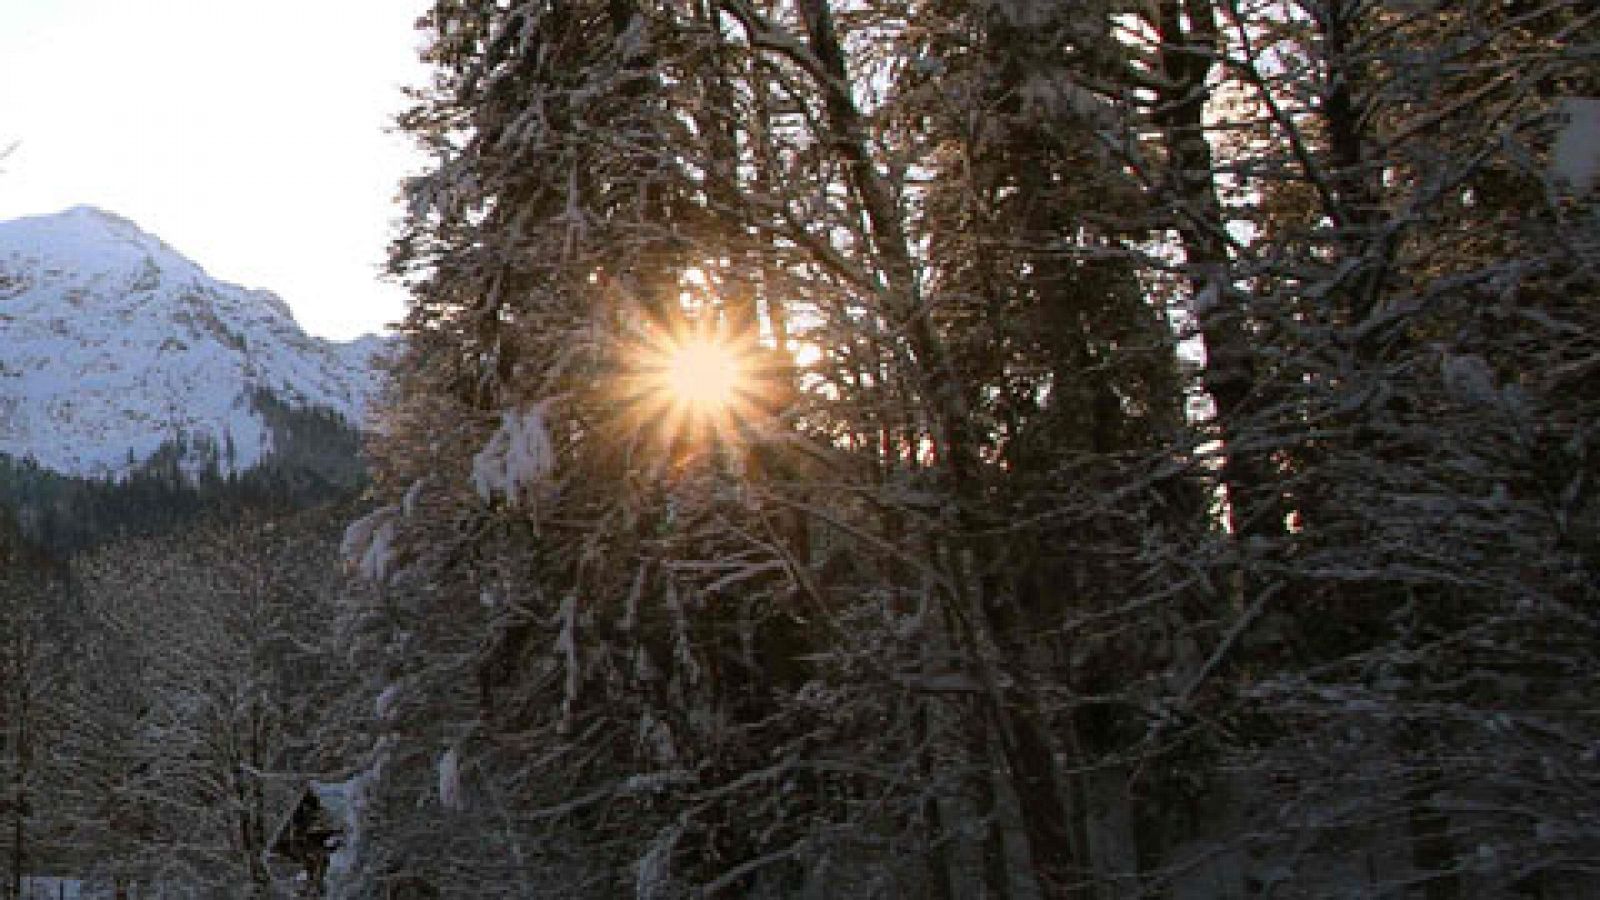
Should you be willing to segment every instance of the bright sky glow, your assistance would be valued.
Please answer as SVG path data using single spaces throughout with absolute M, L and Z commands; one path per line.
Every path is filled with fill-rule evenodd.
M 422 38 L 412 25 L 430 3 L 417 0 L 0 0 L 0 146 L 17 144 L 0 166 L 0 220 L 91 204 L 130 218 L 222 279 L 279 293 L 310 333 L 341 339 L 380 329 L 403 314 L 404 290 L 378 279 L 387 243 L 399 215 L 399 181 L 424 163 L 404 137 L 385 132 L 405 102 L 399 88 L 424 83 L 428 73 L 416 57 Z

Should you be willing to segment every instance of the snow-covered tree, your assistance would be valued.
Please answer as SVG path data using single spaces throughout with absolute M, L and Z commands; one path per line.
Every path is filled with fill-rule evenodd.
M 348 613 L 363 634 L 375 720 L 357 895 L 413 878 L 462 896 L 1139 896 L 1181 889 L 1243 896 L 1250 883 L 1419 885 L 1430 895 L 1567 888 L 1594 856 L 1594 834 L 1572 799 L 1590 727 L 1568 687 L 1592 669 L 1592 407 L 1595 202 L 1579 150 L 1597 21 L 1578 4 L 1171 1 L 1131 4 L 720 2 L 666 4 L 440 1 L 425 20 L 436 78 L 402 122 L 439 160 L 407 190 L 413 206 L 394 258 L 416 293 L 376 455 L 380 506 L 349 529 L 346 557 L 384 591 Z M 1549 796 L 1543 812 L 1497 817 L 1513 796 Z M 1339 867 L 1354 846 L 1374 862 L 1363 872 Z

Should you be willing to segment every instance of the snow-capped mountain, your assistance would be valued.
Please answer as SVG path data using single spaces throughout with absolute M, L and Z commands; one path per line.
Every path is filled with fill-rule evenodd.
M 165 446 L 204 447 L 223 472 L 251 469 L 273 450 L 274 434 L 267 407 L 329 410 L 358 425 L 378 385 L 374 359 L 385 343 L 376 335 L 341 344 L 306 336 L 278 296 L 219 281 L 159 239 L 124 218 L 88 206 L 0 223 L 0 453 L 69 475 L 116 476 L 132 470 Z

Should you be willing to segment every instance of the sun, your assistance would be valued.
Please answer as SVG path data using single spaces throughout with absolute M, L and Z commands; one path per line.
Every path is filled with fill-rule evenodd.
M 743 360 L 730 344 L 705 336 L 695 336 L 664 348 L 661 371 L 662 388 L 671 399 L 691 412 L 703 415 L 718 415 L 728 412 L 738 402 L 741 389 L 746 382 Z
M 656 437 L 674 454 L 741 445 L 748 437 L 749 429 L 763 418 L 766 377 L 755 338 L 728 330 L 716 323 L 700 321 L 643 329 L 630 349 L 624 351 L 625 368 L 619 383 L 624 415 L 635 427 Z

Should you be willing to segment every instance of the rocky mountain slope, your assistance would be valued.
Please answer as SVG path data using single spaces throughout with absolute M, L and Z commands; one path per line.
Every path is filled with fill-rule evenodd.
M 359 425 L 379 382 L 373 360 L 385 343 L 375 335 L 341 344 L 306 336 L 277 295 L 222 282 L 133 222 L 89 206 L 0 223 L 0 453 L 70 476 L 115 477 L 135 470 L 157 455 L 180 447 L 185 469 L 215 468 L 224 473 L 249 470 L 274 452 L 283 410 L 322 411 Z

